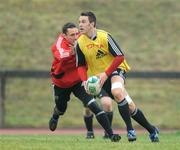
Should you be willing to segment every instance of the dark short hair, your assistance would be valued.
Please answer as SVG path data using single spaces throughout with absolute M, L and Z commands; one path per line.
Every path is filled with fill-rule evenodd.
M 75 28 L 77 26 L 73 23 L 69 22 L 63 25 L 65 26 L 62 27 L 62 31 L 65 35 L 66 34 L 68 29 L 71 28 Z
M 87 16 L 89 20 L 90 23 L 94 22 L 94 27 L 96 27 L 96 17 L 94 13 L 90 11 L 86 11 L 88 12 L 83 12 L 79 15 L 83 16 Z

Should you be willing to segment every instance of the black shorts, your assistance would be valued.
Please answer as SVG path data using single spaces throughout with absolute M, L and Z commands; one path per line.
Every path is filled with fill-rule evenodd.
M 104 97 L 109 96 L 107 92 L 102 88 L 98 96 L 94 97 L 97 98 L 95 97 L 100 98 Z
M 70 96 L 72 92 L 75 96 L 76 97 L 80 100 L 81 100 L 84 105 L 85 106 L 86 106 L 88 102 L 92 99 L 93 99 L 93 96 L 88 95 L 85 90 L 83 86 L 82 87 L 82 82 L 80 82 L 78 83 L 73 86 L 69 88 L 61 88 L 55 85 L 54 88 L 54 92 L 55 100 L 58 101 L 62 101 L 66 103 L 70 100 Z
M 114 71 L 108 78 L 104 84 L 102 88 L 113 100 L 114 98 L 114 97 L 111 92 L 111 78 L 116 75 L 117 75 L 121 76 L 124 80 L 125 83 L 126 73 L 123 69 L 117 68 L 118 69 Z

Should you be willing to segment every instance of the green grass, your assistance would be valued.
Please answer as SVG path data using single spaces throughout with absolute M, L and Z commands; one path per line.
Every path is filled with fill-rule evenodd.
M 92 150 L 96 149 L 99 150 L 99 149 L 108 150 L 110 149 L 117 150 L 121 149 L 126 150 L 130 150 L 128 149 L 135 150 L 179 150 L 180 144 L 180 132 L 177 132 L 173 133 L 162 133 L 160 136 L 160 143 L 151 143 L 147 135 L 143 134 L 138 135 L 138 139 L 137 141 L 133 143 L 129 143 L 127 140 L 126 135 L 122 135 L 122 139 L 120 142 L 116 143 L 110 142 L 110 140 L 103 140 L 101 136 L 96 134 L 96 138 L 93 140 L 86 140 L 83 135 L 30 135 L 0 135 L 0 144 L 2 149 L 5 150 L 58 150 L 85 150 L 83 149 Z

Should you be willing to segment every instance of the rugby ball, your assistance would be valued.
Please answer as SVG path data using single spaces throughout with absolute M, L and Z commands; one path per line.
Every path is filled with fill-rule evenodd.
M 89 93 L 92 95 L 96 96 L 100 93 L 101 89 L 100 84 L 99 85 L 100 79 L 96 76 L 92 76 L 90 77 L 89 77 L 86 83 L 86 87 Z

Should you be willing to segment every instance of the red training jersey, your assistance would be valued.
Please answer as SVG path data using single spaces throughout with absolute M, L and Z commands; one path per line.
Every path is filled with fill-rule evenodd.
M 55 43 L 53 44 L 52 48 L 53 60 L 51 70 L 52 83 L 59 87 L 63 88 L 67 88 L 71 87 L 77 83 L 81 81 L 77 71 L 76 64 L 76 57 L 74 51 L 73 53 L 70 47 L 70 43 L 64 38 L 63 34 L 60 34 L 57 39 Z

